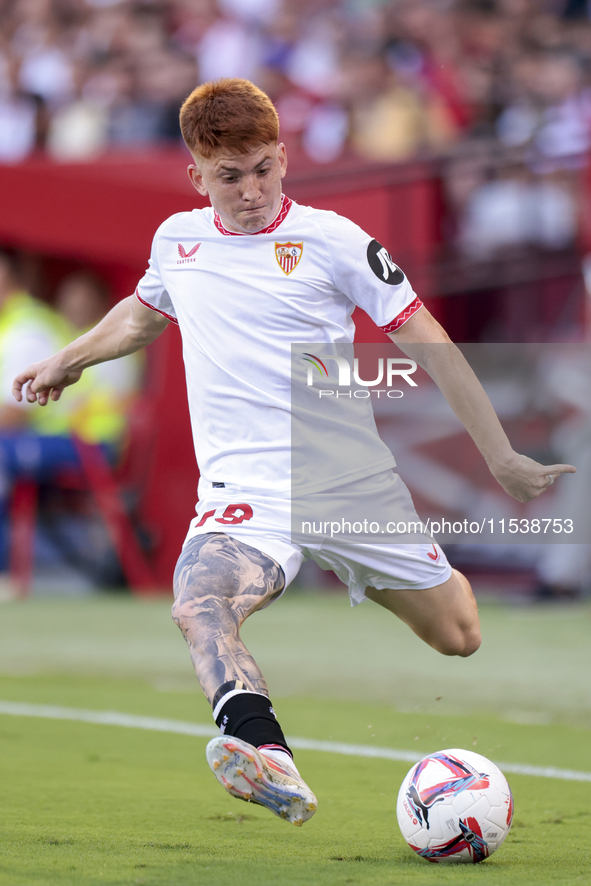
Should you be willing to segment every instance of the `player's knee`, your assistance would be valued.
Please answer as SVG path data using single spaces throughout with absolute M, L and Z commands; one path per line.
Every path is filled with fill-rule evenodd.
M 200 595 L 196 594 L 195 596 L 188 596 L 178 597 L 172 605 L 171 614 L 173 620 L 182 630 L 185 625 L 198 623 L 202 615 L 211 619 L 211 607 L 204 608 L 201 604 L 201 600 Z M 220 607 L 223 606 L 223 600 L 219 599 Z
M 445 655 L 450 656 L 468 657 L 476 652 L 481 644 L 481 633 L 478 625 L 471 625 L 467 627 L 462 627 L 458 626 L 454 629 L 446 632 L 438 638 L 434 646 L 436 650 Z
M 229 631 L 227 612 L 227 600 L 219 599 L 219 605 L 214 607 L 203 607 L 199 604 L 199 600 L 185 598 L 184 600 L 176 599 L 173 605 L 171 612 L 172 619 L 179 629 L 191 649 L 198 653 L 203 650 L 213 635 L 218 633 L 222 625 Z
M 474 626 L 464 632 L 463 639 L 463 650 L 457 653 L 462 657 L 468 657 L 473 654 L 480 648 L 482 638 L 479 626 Z
M 189 623 L 190 615 L 186 604 L 177 599 L 172 605 L 171 614 L 172 619 L 182 632 L 186 634 L 186 629 Z

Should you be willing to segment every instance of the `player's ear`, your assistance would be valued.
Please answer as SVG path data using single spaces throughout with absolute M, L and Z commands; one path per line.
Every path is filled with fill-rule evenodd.
M 287 157 L 285 145 L 282 143 L 277 144 L 278 157 L 280 165 L 280 173 L 282 179 L 285 175 L 287 170 Z
M 203 178 L 201 172 L 197 166 L 193 164 L 190 164 L 187 169 L 188 175 L 193 186 L 202 196 L 208 196 L 208 191 L 203 182 Z

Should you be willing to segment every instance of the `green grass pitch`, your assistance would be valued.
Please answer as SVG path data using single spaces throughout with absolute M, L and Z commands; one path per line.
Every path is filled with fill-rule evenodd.
M 509 774 L 516 804 L 515 823 L 503 848 L 479 866 L 441 867 L 416 858 L 398 833 L 395 812 L 397 789 L 410 764 L 308 751 L 297 753 L 298 766 L 319 797 L 317 816 L 297 830 L 262 809 L 232 800 L 218 785 L 204 762 L 205 738 L 70 721 L 0 715 L 0 884 L 10 886 L 133 884 L 184 886 L 331 886 L 335 884 L 506 886 L 591 883 L 591 783 Z M 465 747 L 501 761 L 591 772 L 591 692 L 589 644 L 590 606 L 529 610 L 490 605 L 482 608 L 484 647 L 469 660 L 445 659 L 428 649 L 394 618 L 370 603 L 351 611 L 344 595 L 319 596 L 294 592 L 245 624 L 244 637 L 268 676 L 272 698 L 286 732 L 293 736 L 426 752 L 448 747 Z M 0 700 L 91 709 L 212 724 L 210 711 L 195 682 L 185 645 L 170 619 L 167 602 L 145 603 L 105 596 L 82 600 L 40 599 L 0 606 Z

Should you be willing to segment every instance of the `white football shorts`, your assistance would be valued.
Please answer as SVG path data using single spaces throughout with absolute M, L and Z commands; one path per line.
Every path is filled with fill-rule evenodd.
M 260 490 L 229 484 L 217 488 L 202 478 L 199 484 L 199 499 L 196 516 L 191 522 L 185 543 L 197 535 L 221 531 L 255 548 L 275 560 L 282 567 L 285 577 L 285 590 L 297 574 L 304 560 L 311 557 L 322 569 L 331 570 L 348 586 L 351 604 L 356 605 L 365 600 L 365 588 L 422 589 L 440 585 L 451 576 L 451 568 L 441 548 L 426 535 L 416 537 L 423 540 L 417 543 L 367 543 L 331 536 L 329 526 L 326 532 L 314 532 L 313 539 L 302 544 L 292 542 L 291 497 L 287 494 L 261 494 Z M 320 511 L 325 512 L 328 499 L 333 512 L 338 513 L 342 501 L 342 513 L 349 513 L 353 499 L 356 511 L 362 514 L 364 502 L 379 525 L 388 526 L 394 514 L 419 522 L 409 491 L 398 475 L 390 470 L 379 474 L 309 496 L 308 501 L 316 500 Z

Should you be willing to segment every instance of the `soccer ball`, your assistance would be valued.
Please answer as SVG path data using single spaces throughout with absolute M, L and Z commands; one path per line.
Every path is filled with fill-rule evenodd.
M 397 802 L 397 818 L 404 839 L 416 853 L 432 862 L 461 863 L 477 863 L 487 858 L 501 846 L 509 831 L 513 816 L 513 799 L 507 780 L 496 765 L 481 755 L 461 749 L 447 749 L 427 756 L 413 766 L 402 783 Z

